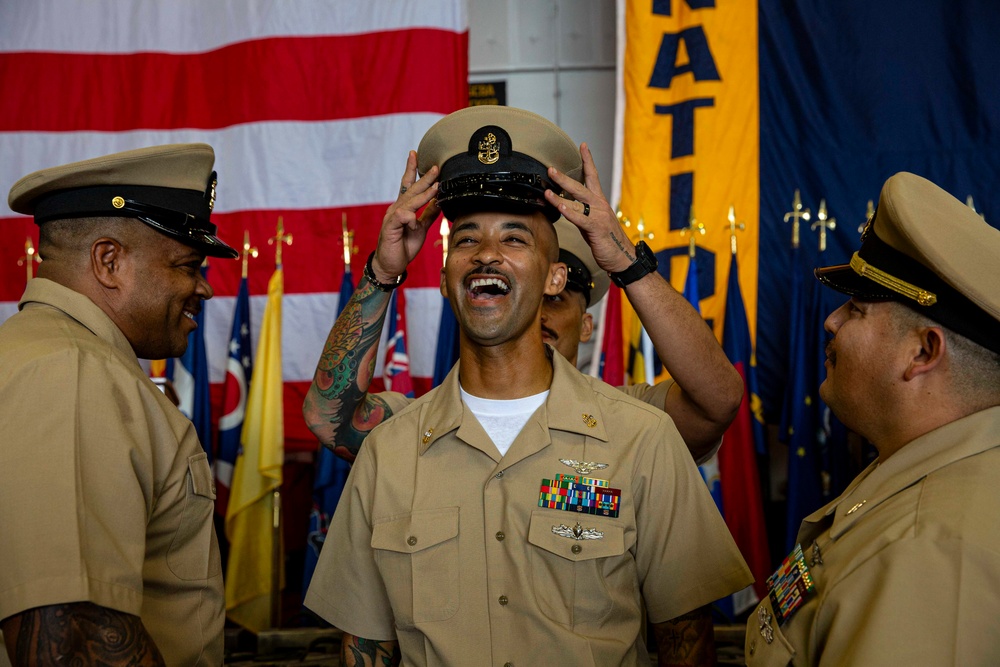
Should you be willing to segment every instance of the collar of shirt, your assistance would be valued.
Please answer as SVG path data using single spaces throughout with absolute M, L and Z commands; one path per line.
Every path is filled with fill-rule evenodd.
M 552 354 L 553 366 L 553 377 L 545 407 L 547 412 L 548 428 L 582 434 L 603 441 L 608 441 L 609 437 L 605 427 L 605 420 L 594 398 L 593 379 L 581 373 L 559 354 Z M 420 430 L 424 434 L 419 452 L 420 456 L 443 436 L 461 427 L 466 407 L 461 400 L 459 377 L 459 364 L 457 363 L 439 387 L 428 396 L 430 404 L 421 416 Z
M 88 297 L 58 283 L 44 278 L 32 278 L 28 283 L 18 305 L 19 310 L 23 310 L 29 303 L 37 303 L 58 309 L 116 348 L 129 357 L 138 361 L 132 348 L 125 336 L 109 317 L 94 303 Z
M 805 518 L 801 533 L 811 533 L 806 524 L 821 524 L 832 515 L 831 538 L 837 539 L 867 513 L 892 496 L 935 471 L 954 462 L 1000 445 L 997 435 L 1000 431 L 1000 406 L 977 412 L 940 427 L 910 442 L 884 462 L 873 462 L 858 476 L 838 498 Z

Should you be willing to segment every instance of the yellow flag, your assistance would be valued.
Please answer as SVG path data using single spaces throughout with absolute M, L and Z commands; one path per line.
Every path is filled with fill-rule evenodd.
M 704 282 L 699 295 L 701 312 L 713 324 L 717 338 L 721 339 L 730 252 L 729 206 L 734 206 L 737 221 L 745 224 L 745 231 L 738 235 L 739 275 L 752 337 L 756 320 L 759 213 L 759 123 L 757 2 L 688 3 L 681 0 L 624 3 L 626 35 L 623 62 L 624 106 L 621 211 L 632 223 L 632 241 L 639 240 L 635 222 L 643 219 L 649 247 L 659 254 L 661 271 L 669 268 L 670 282 L 681 292 L 687 271 L 689 236 L 680 234 L 693 215 L 707 233 L 697 235 L 697 255 Z
M 283 275 L 279 267 L 271 277 L 249 394 L 241 439 L 242 451 L 235 464 L 226 521 L 226 534 L 230 544 L 225 589 L 227 617 L 255 633 L 271 627 L 272 575 L 276 567 L 283 587 L 283 560 L 279 536 L 278 555 L 275 559 L 274 524 L 274 492 L 281 486 L 284 442 L 281 350 Z

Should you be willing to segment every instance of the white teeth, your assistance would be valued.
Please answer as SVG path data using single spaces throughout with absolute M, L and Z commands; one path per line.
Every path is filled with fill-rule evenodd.
M 185 317 L 186 317 L 193 320 L 195 319 L 195 315 L 192 313 L 188 311 L 184 311 L 183 313 Z
M 484 288 L 490 286 L 496 287 L 504 293 L 509 292 L 509 287 L 501 280 L 497 278 L 481 278 L 472 280 L 469 287 L 474 290 Z

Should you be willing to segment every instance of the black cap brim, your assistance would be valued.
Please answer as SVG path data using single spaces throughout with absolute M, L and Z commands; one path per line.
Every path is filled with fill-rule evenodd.
M 852 297 L 873 301 L 896 300 L 899 295 L 866 278 L 859 275 L 847 264 L 816 268 L 814 272 L 815 277 L 824 285 Z

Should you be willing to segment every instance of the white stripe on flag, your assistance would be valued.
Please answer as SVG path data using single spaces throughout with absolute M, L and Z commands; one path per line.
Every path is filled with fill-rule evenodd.
M 464 33 L 468 28 L 467 2 L 443 2 L 436 0 L 372 0 L 357 2 L 321 0 L 296 0 L 288 3 L 271 0 L 187 0 L 154 1 L 118 0 L 32 0 L 28 2 L 10 0 L 0 3 L 0 51 L 40 51 L 90 53 L 132 53 L 139 52 L 200 53 L 235 43 L 271 37 L 341 35 L 426 27 Z M 206 20 L 192 21 L 191 16 L 203 16 Z
M 145 146 L 189 142 L 207 142 L 215 148 L 217 171 L 221 174 L 215 213 L 248 210 L 288 210 L 334 208 L 391 202 L 397 197 L 401 163 L 405 163 L 407 150 L 416 148 L 413 137 L 419 137 L 441 117 L 440 113 L 386 115 L 326 122 L 272 122 L 252 123 L 216 130 L 181 130 L 109 132 L 0 132 L 0 154 L 19 157 L 15 160 L 0 160 L 0 192 L 6 193 L 19 178 L 39 169 Z M 244 158 L 249 155 L 263 155 L 270 161 L 266 168 Z M 395 147 L 399 150 L 372 150 L 373 146 Z

